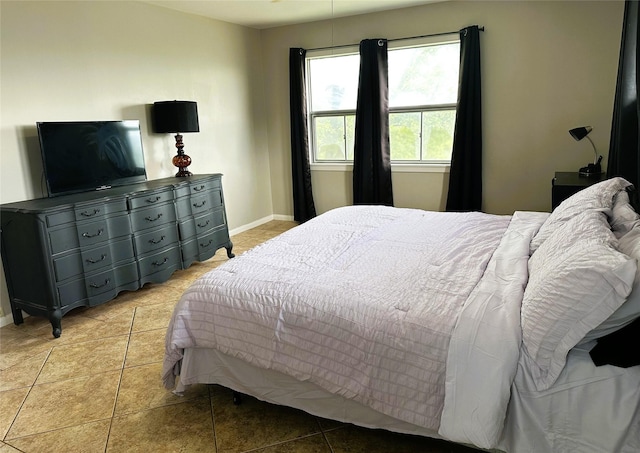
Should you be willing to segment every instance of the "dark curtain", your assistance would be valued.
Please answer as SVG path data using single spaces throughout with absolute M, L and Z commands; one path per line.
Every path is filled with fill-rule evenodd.
M 625 8 L 615 101 L 607 171 L 607 177 L 621 176 L 628 180 L 638 187 L 640 171 L 639 116 L 638 89 L 639 81 L 637 68 L 638 56 L 638 20 L 640 13 L 638 1 L 626 1 Z
M 476 25 L 460 30 L 460 68 L 457 111 L 455 125 L 448 194 L 446 211 L 480 211 L 482 200 L 482 157 L 481 78 L 479 29 Z
M 361 40 L 360 47 L 360 71 L 356 114 L 353 177 L 353 204 L 377 204 L 393 206 L 393 199 L 391 175 L 389 133 L 388 86 L 388 66 L 387 41 L 382 39 Z
M 639 82 L 637 69 L 638 55 L 638 21 L 640 14 L 638 1 L 626 1 L 625 6 L 618 72 L 607 171 L 607 177 L 621 176 L 633 183 L 637 189 L 640 184 L 639 176 L 640 172 L 639 115 L 638 90 Z M 630 347 L 631 344 L 638 344 L 640 337 L 640 318 L 619 330 L 597 340 L 597 344 L 590 352 L 591 358 L 597 366 L 609 364 L 620 367 L 636 366 L 640 364 L 640 354 L 637 348 Z M 633 206 L 638 206 L 638 194 L 636 190 L 630 194 Z
M 309 158 L 306 92 L 305 81 L 306 77 L 305 66 L 306 50 L 299 48 L 291 48 L 289 56 L 290 82 L 290 108 L 292 167 L 292 176 L 294 211 L 294 220 L 302 223 L 316 216 L 316 212 L 312 193 L 311 174 Z

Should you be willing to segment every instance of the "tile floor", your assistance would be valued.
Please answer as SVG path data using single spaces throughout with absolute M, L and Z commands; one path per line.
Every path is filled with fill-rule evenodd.
M 474 450 L 441 441 L 366 429 L 318 418 L 297 410 L 265 403 L 246 396 L 240 406 L 233 405 L 230 390 L 214 385 L 194 386 L 181 398 L 164 389 L 160 378 L 166 328 L 174 306 L 182 291 L 198 276 L 227 260 L 223 248 L 212 259 L 175 273 L 170 280 L 162 284 L 150 284 L 135 292 L 123 292 L 114 300 L 98 307 L 74 310 L 62 319 L 62 337 L 54 340 L 49 321 L 29 316 L 21 326 L 8 325 L 0 329 L 0 453 L 145 452 L 261 452 L 265 453 L 366 452 L 470 452 Z M 273 221 L 233 237 L 234 252 L 238 254 L 294 226 L 293 222 Z

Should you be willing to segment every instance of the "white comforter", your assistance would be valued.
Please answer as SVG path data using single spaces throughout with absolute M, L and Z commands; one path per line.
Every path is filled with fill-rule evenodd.
M 333 393 L 353 399 L 387 415 L 440 432 L 446 438 L 489 448 L 495 445 L 500 435 L 519 354 L 520 337 L 519 307 L 526 282 L 530 240 L 547 215 L 517 212 L 513 217 L 471 213 L 437 213 L 408 209 L 357 206 L 332 210 L 228 262 L 197 280 L 184 294 L 176 308 L 167 332 L 163 379 L 167 388 L 173 388 L 184 348 L 212 348 L 244 360 L 256 366 L 285 373 L 301 380 L 308 380 Z

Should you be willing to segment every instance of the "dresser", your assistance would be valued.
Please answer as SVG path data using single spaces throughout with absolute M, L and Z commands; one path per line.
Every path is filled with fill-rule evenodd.
M 73 308 L 99 305 L 115 298 L 120 291 L 135 290 L 150 282 L 160 283 L 165 281 L 177 270 L 186 268 L 195 262 L 210 259 L 220 248 L 225 248 L 229 259 L 234 256 L 228 230 L 220 173 L 179 178 L 173 177 L 99 191 L 95 191 L 50 198 L 44 198 L 0 205 L 0 239 L 2 258 L 14 323 L 23 323 L 23 311 L 31 315 L 47 317 L 51 323 L 54 337 L 61 336 L 61 318 Z

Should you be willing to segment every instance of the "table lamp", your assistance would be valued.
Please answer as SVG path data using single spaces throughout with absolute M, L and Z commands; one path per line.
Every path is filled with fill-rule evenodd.
M 175 176 L 180 178 L 193 175 L 187 168 L 191 163 L 191 158 L 185 154 L 184 149 L 183 139 L 182 133 L 199 132 L 199 126 L 197 108 L 197 103 L 193 101 L 175 101 L 162 101 L 154 102 L 152 111 L 153 125 L 154 132 L 159 133 L 175 133 L 177 155 L 173 157 L 172 162 L 179 170 Z

